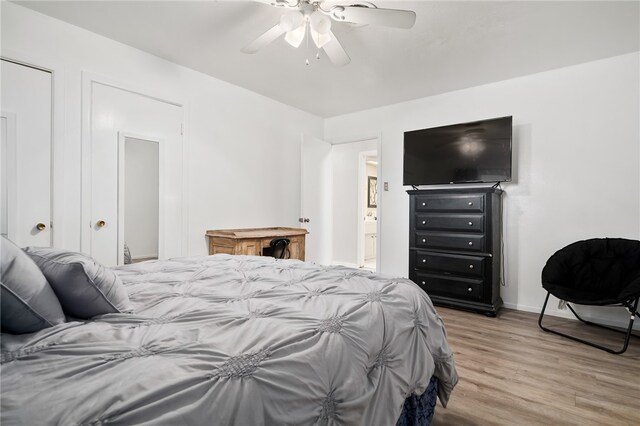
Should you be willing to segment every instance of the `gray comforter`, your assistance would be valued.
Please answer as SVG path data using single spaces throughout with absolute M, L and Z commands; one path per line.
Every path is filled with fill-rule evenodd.
M 410 281 L 342 267 L 325 267 L 293 260 L 282 261 L 271 258 L 218 255 L 209 257 L 177 259 L 129 265 L 115 269 L 124 282 L 135 308 L 135 314 L 108 314 L 86 322 L 68 322 L 30 335 L 2 335 L 1 425 L 74 424 L 171 424 L 208 425 L 311 424 L 394 425 L 402 410 L 404 398 L 413 393 L 422 394 L 433 374 L 439 379 L 439 397 L 444 406 L 458 378 L 443 326 L 427 295 Z

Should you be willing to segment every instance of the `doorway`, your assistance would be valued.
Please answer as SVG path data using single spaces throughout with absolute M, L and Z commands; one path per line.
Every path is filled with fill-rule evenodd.
M 378 164 L 372 169 L 373 164 L 369 164 L 371 172 L 367 172 L 367 157 L 370 163 L 379 162 L 378 148 L 379 138 L 370 139 L 341 143 L 332 145 L 331 156 L 331 162 L 332 188 L 331 192 L 332 238 L 332 263 L 357 268 L 365 268 L 365 250 L 369 260 L 367 267 L 374 271 L 378 269 L 379 259 L 379 243 L 378 232 L 380 219 L 379 210 L 379 195 L 377 195 Z M 369 202 L 368 187 L 372 187 L 373 203 Z M 369 249 L 364 245 L 369 242 Z M 373 204 L 377 207 L 368 207 Z M 369 176 L 375 179 L 369 180 Z M 368 240 L 364 239 L 367 234 Z
M 87 121 L 83 141 L 86 153 L 83 170 L 83 222 L 90 226 L 83 228 L 82 249 L 104 265 L 111 266 L 124 264 L 126 240 L 133 258 L 156 257 L 160 259 L 183 256 L 183 198 L 184 194 L 183 177 L 183 107 L 179 104 L 95 80 L 88 73 L 84 78 L 85 89 L 83 93 L 85 109 L 83 113 Z M 141 210 L 143 218 L 136 224 L 127 225 L 125 216 L 134 217 L 138 214 L 125 212 L 126 205 L 137 204 L 126 200 L 127 190 L 141 180 L 148 181 L 143 186 L 152 205 Z M 134 146 L 153 153 L 147 165 L 137 164 L 138 169 L 127 178 L 126 166 L 129 156 L 127 149 Z M 147 228 L 147 245 L 131 247 L 129 241 L 135 231 Z M 150 167 L 151 163 L 158 164 L 158 169 L 148 172 L 147 178 L 143 179 L 139 167 Z
M 378 162 L 377 151 L 360 152 L 359 172 L 360 170 L 359 188 L 360 196 L 358 200 L 359 206 L 359 214 L 362 221 L 361 233 L 359 236 L 359 260 L 358 264 L 360 268 L 376 271 L 377 259 L 378 213 Z

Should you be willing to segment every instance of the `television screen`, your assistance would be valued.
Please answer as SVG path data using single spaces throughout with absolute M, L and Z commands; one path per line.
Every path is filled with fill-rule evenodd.
M 404 185 L 419 185 L 480 182 L 502 182 L 511 180 L 512 116 L 406 132 L 404 132 L 404 157 L 403 180 Z

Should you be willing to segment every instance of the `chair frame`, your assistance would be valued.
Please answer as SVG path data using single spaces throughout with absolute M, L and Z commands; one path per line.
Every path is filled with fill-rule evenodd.
M 542 330 L 582 343 L 613 354 L 622 354 L 627 350 L 629 343 L 630 337 L 640 338 L 640 336 L 632 333 L 634 321 L 636 315 L 640 316 L 638 308 L 640 297 L 622 302 L 620 303 L 621 307 L 625 307 L 628 311 L 630 315 L 630 320 L 626 332 L 622 330 L 596 323 L 582 319 L 567 301 L 567 305 L 576 318 L 580 321 L 585 324 L 602 328 L 619 333 L 625 334 L 625 337 L 622 348 L 617 350 L 589 341 L 554 330 L 544 327 L 542 323 L 547 304 L 551 293 L 548 291 L 539 317 L 538 324 Z

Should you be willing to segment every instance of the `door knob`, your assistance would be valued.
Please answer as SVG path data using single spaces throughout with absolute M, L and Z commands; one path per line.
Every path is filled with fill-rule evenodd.
M 104 227 L 106 224 L 107 223 L 103 220 L 99 220 L 96 222 L 96 226 L 100 228 Z
M 46 229 L 46 225 L 43 223 L 38 223 L 37 222 L 36 227 L 39 231 L 42 231 Z

